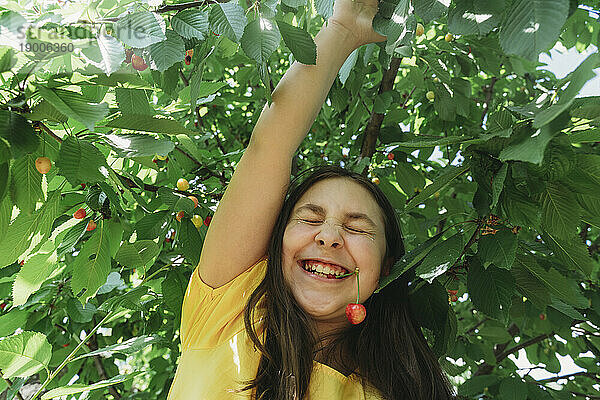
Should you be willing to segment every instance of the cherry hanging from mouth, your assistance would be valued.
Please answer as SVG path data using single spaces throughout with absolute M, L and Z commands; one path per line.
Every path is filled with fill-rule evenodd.
M 356 276 L 357 282 L 357 298 L 356 303 L 349 303 L 346 307 L 345 314 L 350 323 L 355 325 L 363 322 L 366 317 L 366 309 L 363 305 L 359 303 L 360 296 L 359 277 L 359 268 L 357 267 L 354 272 Z

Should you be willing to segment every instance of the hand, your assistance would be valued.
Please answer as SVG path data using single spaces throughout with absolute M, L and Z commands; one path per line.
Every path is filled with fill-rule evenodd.
M 350 32 L 356 39 L 357 43 L 357 47 L 364 44 L 384 41 L 387 38 L 375 32 L 372 27 L 373 18 L 378 10 L 378 0 L 335 0 L 333 14 L 328 23 L 332 23 L 341 26 Z

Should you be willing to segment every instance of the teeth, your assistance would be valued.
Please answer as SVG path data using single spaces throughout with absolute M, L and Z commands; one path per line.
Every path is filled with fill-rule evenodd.
M 339 276 L 343 274 L 342 272 L 334 270 L 327 266 L 311 261 L 307 262 L 304 262 L 304 267 L 308 270 L 318 274 L 325 275 L 323 276 L 330 275 Z

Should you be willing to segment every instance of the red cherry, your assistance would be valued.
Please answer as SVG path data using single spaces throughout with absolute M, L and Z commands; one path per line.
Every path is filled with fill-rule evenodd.
M 452 294 L 450 297 L 450 299 L 453 303 L 454 302 L 458 301 L 458 298 L 456 294 Z
M 85 183 L 81 183 L 81 189 L 85 189 L 86 188 L 86 184 Z
M 171 242 L 171 238 L 167 238 L 166 237 L 165 242 L 170 243 Z
M 20 260 L 19 263 L 20 266 L 23 266 L 25 261 L 24 260 Z
M 176 218 L 180 223 L 184 216 L 184 211 L 179 211 L 178 213 L 177 211 Z
M 451 295 L 457 295 L 458 291 L 459 290 L 448 290 L 448 293 Z
M 5 309 L 6 305 L 6 303 L 1 303 L 0 306 L 0 311 L 3 311 Z
M 185 63 L 186 65 L 190 65 L 191 63 L 191 57 L 190 55 L 186 55 L 185 58 Z
M 361 304 L 350 303 L 346 307 L 345 314 L 350 323 L 354 324 L 358 324 L 362 322 L 366 317 L 366 311 L 365 307 Z
M 142 57 L 141 57 L 134 54 L 132 56 L 132 61 L 131 61 L 133 68 L 139 71 L 143 71 L 148 68 L 148 66 L 145 62 Z
M 387 157 L 389 160 L 393 160 L 394 159 L 394 155 L 393 153 L 389 153 L 388 152 Z
M 82 208 L 79 208 L 73 215 L 74 218 L 77 219 L 81 219 L 85 218 L 86 214 L 86 210 Z
M 94 230 L 97 226 L 97 225 L 94 220 L 90 220 L 88 223 L 87 228 L 86 226 L 86 231 L 90 231 Z
M 542 321 L 546 319 L 546 315 L 542 313 L 539 315 L 540 320 L 542 320 Z
M 157 159 L 153 158 L 152 161 L 153 163 L 157 163 Z
M 212 217 L 211 216 L 207 216 L 204 220 L 204 222 L 203 220 L 204 225 L 208 227 L 209 226 L 212 219 Z
M 67 343 L 62 346 L 64 347 L 68 347 L 69 345 L 69 343 Z

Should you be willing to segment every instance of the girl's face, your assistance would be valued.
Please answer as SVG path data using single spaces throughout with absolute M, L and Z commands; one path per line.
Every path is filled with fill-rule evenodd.
M 384 223 L 380 208 L 368 190 L 349 178 L 336 177 L 319 181 L 309 188 L 294 206 L 283 236 L 282 263 L 284 277 L 291 288 L 295 298 L 307 313 L 314 318 L 320 331 L 343 326 L 349 324 L 345 316 L 345 309 L 348 303 L 355 303 L 357 298 L 357 284 L 355 275 L 340 279 L 329 279 L 307 272 L 302 266 L 305 259 L 320 259 L 343 267 L 351 273 L 359 267 L 360 291 L 360 303 L 364 302 L 377 288 L 386 247 Z

